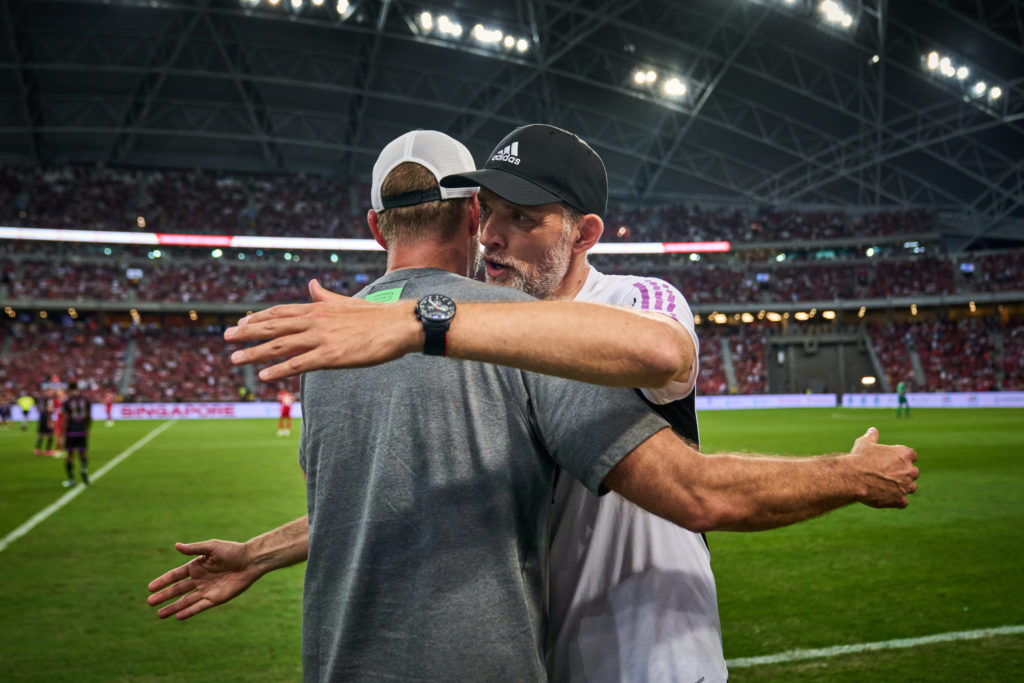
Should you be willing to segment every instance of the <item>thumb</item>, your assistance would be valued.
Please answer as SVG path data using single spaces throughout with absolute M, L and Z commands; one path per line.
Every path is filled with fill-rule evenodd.
M 187 544 L 179 542 L 175 544 L 176 549 L 181 553 L 187 555 L 206 555 L 211 554 L 214 550 L 214 541 L 209 540 L 207 541 Z
M 309 289 L 311 297 L 314 302 L 328 302 L 347 299 L 343 295 L 337 294 L 328 290 L 321 285 L 317 279 L 312 279 L 309 284 Z
M 860 438 L 871 444 L 877 444 L 879 440 L 879 435 L 878 430 L 874 427 L 869 427 L 865 434 Z

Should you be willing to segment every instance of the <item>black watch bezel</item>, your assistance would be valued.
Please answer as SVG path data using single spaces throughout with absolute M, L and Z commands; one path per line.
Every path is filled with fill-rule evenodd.
M 429 294 L 419 299 L 415 310 L 417 318 L 421 321 L 425 336 L 424 349 L 424 355 L 442 356 L 446 354 L 446 339 L 448 330 L 456 312 L 455 302 L 447 296 L 440 294 Z M 447 309 L 442 313 L 438 308 Z

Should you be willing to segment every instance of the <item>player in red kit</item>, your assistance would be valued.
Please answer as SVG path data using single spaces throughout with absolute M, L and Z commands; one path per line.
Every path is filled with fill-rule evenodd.
M 291 414 L 290 416 L 291 407 L 294 401 L 294 397 L 290 392 L 282 390 L 278 393 L 277 398 L 281 408 L 280 417 L 279 416 L 277 436 L 286 436 L 290 435 L 291 423 Z
M 114 421 L 112 415 L 112 408 L 118 397 L 112 391 L 108 391 L 103 396 L 103 402 L 106 414 L 106 426 L 109 427 L 114 425 Z
M 54 434 L 57 448 L 53 451 L 47 451 L 47 455 L 54 457 L 60 457 L 64 455 L 67 423 L 64 408 L 64 404 L 67 399 L 67 393 L 62 389 L 58 389 L 54 401 L 54 407 L 52 420 L 54 424 Z

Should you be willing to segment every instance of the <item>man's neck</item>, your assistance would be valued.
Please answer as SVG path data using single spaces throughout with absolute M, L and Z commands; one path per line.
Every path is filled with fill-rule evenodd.
M 585 254 L 580 254 L 572 260 L 566 275 L 563 279 L 547 299 L 566 299 L 571 300 L 575 298 L 585 283 L 591 268 L 587 262 Z
M 434 243 L 421 243 L 412 245 L 394 246 L 388 250 L 387 267 L 387 272 L 412 268 L 435 268 L 448 271 L 461 276 L 466 276 L 468 269 L 468 263 L 467 256 L 464 251 L 450 245 L 441 245 Z

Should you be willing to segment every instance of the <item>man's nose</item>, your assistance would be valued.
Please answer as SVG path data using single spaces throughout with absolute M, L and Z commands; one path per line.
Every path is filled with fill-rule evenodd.
M 482 244 L 486 247 L 504 248 L 505 244 L 505 237 L 504 230 L 501 229 L 500 222 L 493 219 L 489 219 L 483 223 L 480 238 Z

